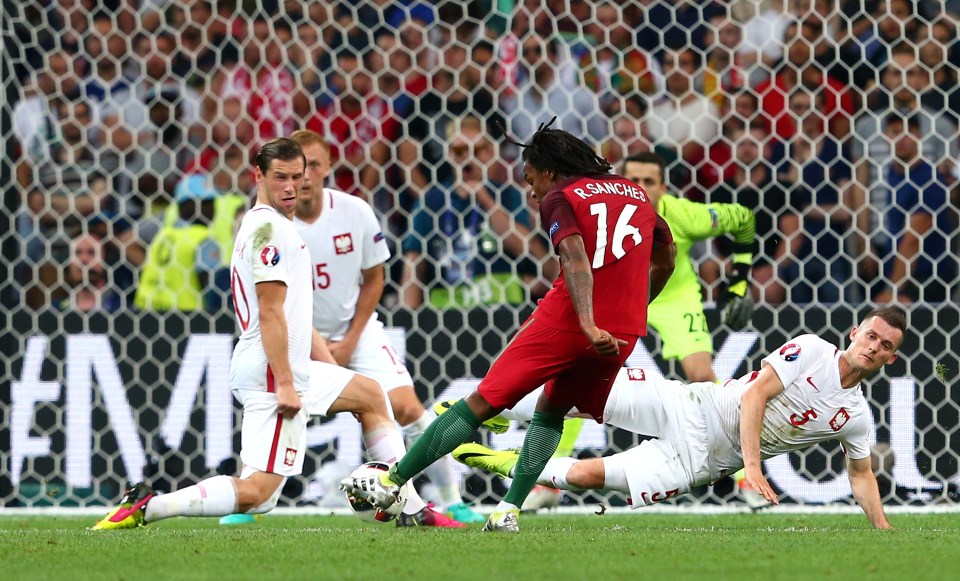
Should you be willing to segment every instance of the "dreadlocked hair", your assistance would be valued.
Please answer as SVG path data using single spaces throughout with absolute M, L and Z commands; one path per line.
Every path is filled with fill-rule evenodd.
M 558 119 L 555 115 L 548 123 L 540 124 L 528 143 L 519 142 L 508 135 L 502 124 L 498 120 L 497 124 L 508 142 L 523 149 L 522 160 L 541 171 L 553 169 L 558 175 L 571 176 L 598 176 L 610 173 L 613 166 L 605 159 L 597 155 L 592 148 L 580 139 L 563 130 L 549 128 Z

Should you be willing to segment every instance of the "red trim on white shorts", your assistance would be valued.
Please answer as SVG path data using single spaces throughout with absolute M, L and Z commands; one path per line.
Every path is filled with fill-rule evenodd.
M 275 379 L 274 375 L 270 366 L 268 364 L 267 369 L 266 381 L 267 383 L 267 393 L 275 393 L 276 391 Z
M 273 473 L 281 430 L 282 426 L 283 418 L 282 414 L 277 414 L 277 421 L 266 468 L 266 472 Z

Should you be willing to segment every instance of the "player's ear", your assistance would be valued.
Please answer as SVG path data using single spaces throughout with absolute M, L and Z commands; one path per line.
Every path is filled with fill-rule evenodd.
M 859 328 L 858 326 L 854 326 L 851 330 L 849 336 L 849 337 L 851 341 L 855 340 L 858 334 Z
M 897 352 L 896 354 L 895 352 L 890 358 L 885 365 L 887 365 L 891 364 L 897 360 L 898 356 Z
M 258 165 L 255 169 L 255 179 L 257 183 L 261 183 L 263 181 L 264 175 Z

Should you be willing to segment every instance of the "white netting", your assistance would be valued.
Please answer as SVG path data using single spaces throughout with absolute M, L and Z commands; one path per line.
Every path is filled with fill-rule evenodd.
M 163 235 L 199 221 L 217 242 L 230 243 L 234 218 L 252 192 L 251 156 L 264 141 L 306 126 L 326 136 L 335 159 L 331 185 L 369 200 L 383 222 L 392 252 L 382 307 L 425 402 L 463 392 L 486 368 L 557 272 L 520 175 L 517 149 L 504 141 L 499 123 L 521 140 L 555 114 L 560 127 L 589 140 L 616 166 L 630 154 L 652 149 L 667 161 L 670 193 L 697 200 L 744 203 L 756 213 L 760 250 L 751 277 L 759 306 L 752 333 L 728 334 L 709 308 L 719 377 L 742 372 L 789 335 L 813 331 L 840 343 L 869 301 L 909 302 L 915 337 L 905 345 L 905 360 L 869 389 L 881 441 L 896 459 L 886 497 L 890 503 L 927 502 L 907 489 L 937 490 L 957 478 L 959 400 L 933 373 L 938 362 L 957 370 L 957 162 L 960 107 L 956 2 L 895 0 L 663 1 L 624 2 L 476 0 L 472 2 L 116 0 L 4 1 L 2 61 L 5 218 L 1 236 L 6 274 L 0 282 L 7 322 L 3 348 L 0 505 L 98 504 L 116 498 L 124 480 L 148 475 L 168 488 L 235 463 L 237 419 L 225 373 L 234 327 L 219 257 L 195 253 L 196 238 Z M 360 461 L 359 428 L 349 417 L 314 424 L 306 474 L 290 497 L 333 502 L 328 483 Z M 828 501 L 849 496 L 839 449 L 827 445 L 766 464 L 777 486 L 796 501 Z M 721 298 L 729 247 L 721 241 L 695 250 L 708 302 Z M 591 425 L 577 447 L 605 454 L 638 442 L 633 434 Z M 467 478 L 467 496 L 490 502 L 503 490 L 487 476 Z M 635 356 L 677 376 L 680 365 L 660 359 L 660 341 L 652 336 Z M 690 502 L 711 503 L 733 497 L 728 483 L 691 496 Z M 523 427 L 491 441 L 504 447 L 519 443 Z M 158 288 L 150 268 L 164 270 L 176 288 Z M 212 211 L 200 201 L 212 188 L 218 195 Z M 574 503 L 590 502 L 593 494 L 568 496 Z

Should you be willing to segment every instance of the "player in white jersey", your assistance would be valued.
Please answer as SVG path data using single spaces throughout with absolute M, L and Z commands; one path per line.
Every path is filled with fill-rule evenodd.
M 246 465 L 240 478 L 217 476 L 169 494 L 159 496 L 144 482 L 131 487 L 119 505 L 93 527 L 98 530 L 131 528 L 172 516 L 221 516 L 236 512 L 259 514 L 273 509 L 287 477 L 301 472 L 306 441 L 305 432 L 307 415 L 300 398 L 309 391 L 312 332 L 308 315 L 312 308 L 308 253 L 293 224 L 292 215 L 304 176 L 305 160 L 300 145 L 286 138 L 265 143 L 257 155 L 257 204 L 244 217 L 238 233 L 231 262 L 231 284 L 235 313 L 242 332 L 231 361 L 231 388 L 244 409 L 241 431 L 241 458 Z
M 770 502 L 778 504 L 778 498 L 761 471 L 761 460 L 830 440 L 840 440 L 847 457 L 848 472 L 854 497 L 875 528 L 892 528 L 884 513 L 870 458 L 870 435 L 873 419 L 859 382 L 895 359 L 906 329 L 906 317 L 899 308 L 889 307 L 872 310 L 850 334 L 851 343 L 844 351 L 812 334 L 794 338 L 764 358 L 761 369 L 719 386 L 708 382 L 688 384 L 667 380 L 638 368 L 624 368 L 618 375 L 604 410 L 604 423 L 653 437 L 631 449 L 609 457 L 583 460 L 559 457 L 550 461 L 538 480 L 540 484 L 566 490 L 605 489 L 629 494 L 633 507 L 645 506 L 677 496 L 745 467 L 747 481 Z M 519 457 L 515 451 L 494 451 L 477 444 L 464 444 L 452 454 L 463 463 L 509 477 Z
M 315 132 L 301 129 L 290 136 L 302 146 L 307 162 L 306 175 L 296 209 L 295 223 L 312 256 L 311 271 L 313 290 L 313 326 L 325 340 L 337 363 L 376 380 L 386 393 L 392 410 L 408 441 L 415 439 L 433 419 L 425 410 L 414 389 L 412 378 L 387 336 L 375 310 L 384 288 L 384 264 L 390 255 L 380 224 L 371 206 L 361 199 L 323 186 L 330 172 L 329 149 L 324 139 Z M 457 526 L 448 519 L 466 523 L 480 523 L 486 520 L 466 505 L 460 495 L 459 478 L 449 457 L 427 475 L 436 486 L 447 515 L 429 509 L 397 519 L 400 526 Z M 414 507 L 408 502 L 407 513 Z

